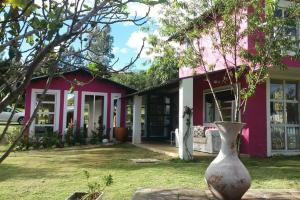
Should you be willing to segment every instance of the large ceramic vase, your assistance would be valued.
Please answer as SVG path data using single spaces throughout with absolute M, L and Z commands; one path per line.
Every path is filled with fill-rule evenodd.
M 251 184 L 251 178 L 249 172 L 243 164 L 238 157 L 236 145 L 236 140 L 239 133 L 242 129 L 244 125 L 243 123 L 223 122 L 215 122 L 220 134 L 221 140 L 221 148 L 219 153 L 206 170 L 205 175 L 205 179 L 207 183 L 209 188 L 213 194 L 217 199 L 226 200 L 236 200 L 241 199 L 246 192 L 249 188 Z

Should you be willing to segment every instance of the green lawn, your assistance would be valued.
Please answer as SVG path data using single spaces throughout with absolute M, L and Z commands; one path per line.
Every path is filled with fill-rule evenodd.
M 83 170 L 88 170 L 92 176 L 100 178 L 108 173 L 112 174 L 115 183 L 105 191 L 105 199 L 131 199 L 133 192 L 139 188 L 144 187 L 181 187 L 206 189 L 205 183 L 203 177 L 204 172 L 212 158 L 201 158 L 200 160 L 191 162 L 185 162 L 139 148 L 126 144 L 108 147 L 99 147 L 80 149 L 80 147 L 49 150 L 19 152 L 10 154 L 12 155 L 0 165 L 0 199 L 52 199 L 56 200 L 63 199 L 75 191 L 85 191 L 87 188 Z M 300 189 L 300 156 L 296 157 L 278 157 L 266 159 L 258 159 L 242 158 L 248 168 L 253 178 L 252 188 L 291 188 Z M 155 164 L 136 164 L 129 160 L 136 158 L 157 158 L 163 161 Z

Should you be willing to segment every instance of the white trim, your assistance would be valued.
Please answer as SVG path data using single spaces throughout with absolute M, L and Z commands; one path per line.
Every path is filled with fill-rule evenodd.
M 65 130 L 67 129 L 66 121 L 67 115 L 67 95 L 70 93 L 69 90 L 65 90 L 64 93 L 64 105 L 63 103 L 64 108 L 63 111 L 64 109 L 63 116 L 63 127 L 62 125 L 63 130 L 61 131 L 63 131 L 63 135 L 65 134 Z M 78 102 L 78 91 L 75 91 L 73 92 L 74 96 L 74 124 L 76 127 L 77 122 L 77 118 Z
M 269 77 L 266 81 L 266 110 L 267 126 L 266 124 L 267 128 L 267 155 L 268 157 L 272 155 L 271 137 L 271 133 L 270 118 L 270 79 Z
M 120 127 L 121 111 L 121 99 L 120 99 L 122 95 L 120 94 L 122 93 L 111 93 L 111 104 L 110 109 L 111 107 L 110 112 L 110 140 L 114 139 L 113 138 L 113 121 L 114 105 L 113 107 L 114 103 L 114 99 L 117 99 L 117 104 L 116 121 L 116 126 L 119 127 Z
M 85 97 L 86 95 L 90 95 L 95 97 L 96 96 L 102 96 L 103 98 L 103 123 L 105 126 L 105 128 L 104 133 L 105 133 L 107 126 L 107 96 L 108 96 L 107 93 L 97 92 L 89 92 L 83 91 L 82 94 L 81 101 L 82 99 L 81 104 L 81 116 L 80 114 L 81 118 L 80 125 L 82 128 L 84 124 L 84 109 Z
M 53 131 L 58 131 L 59 129 L 60 108 L 60 90 L 54 90 L 48 89 L 46 93 L 47 94 L 51 94 L 55 95 L 55 107 L 54 120 Z M 39 94 L 43 93 L 44 89 L 32 89 L 31 98 L 30 114 L 30 118 L 32 115 L 34 110 L 37 103 L 36 98 L 37 94 Z M 34 120 L 31 125 L 29 129 L 29 135 L 32 136 L 34 135 L 35 120 Z M 48 125 L 44 125 L 42 126 L 46 126 Z

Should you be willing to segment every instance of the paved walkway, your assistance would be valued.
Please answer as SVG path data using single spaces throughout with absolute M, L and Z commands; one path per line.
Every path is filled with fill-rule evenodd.
M 135 192 L 134 196 L 133 196 L 132 200 L 217 200 L 213 196 L 209 190 L 204 191 L 198 190 L 183 189 L 173 188 L 166 189 L 158 188 L 144 188 L 146 189 L 141 189 Z M 300 200 L 300 190 L 284 189 L 251 189 L 241 198 L 244 200 Z
M 136 144 L 136 146 L 158 153 L 164 154 L 169 156 L 172 157 L 177 158 L 178 156 L 178 148 L 169 144 L 163 143 L 144 143 L 140 144 Z M 218 154 L 212 154 L 196 151 L 194 151 L 193 154 L 193 156 L 197 158 L 198 157 L 214 157 Z

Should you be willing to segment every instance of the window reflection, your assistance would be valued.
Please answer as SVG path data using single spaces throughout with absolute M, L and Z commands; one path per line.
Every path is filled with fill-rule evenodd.
M 285 86 L 285 94 L 286 100 L 295 100 L 299 99 L 297 97 L 297 84 L 295 83 L 286 83 Z
M 299 122 L 299 112 L 298 91 L 298 86 L 297 82 L 276 80 L 271 80 L 270 91 L 270 112 L 271 132 L 272 150 L 300 150 Z
M 270 98 L 273 100 L 282 100 L 283 98 L 283 82 L 281 81 L 273 81 L 271 82 L 270 93 Z

